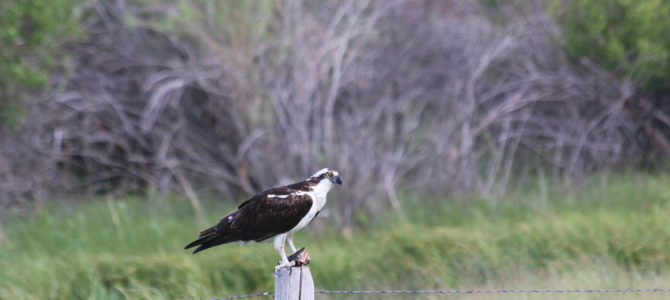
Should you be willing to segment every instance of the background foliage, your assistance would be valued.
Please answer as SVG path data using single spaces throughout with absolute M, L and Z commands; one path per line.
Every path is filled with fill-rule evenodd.
M 0 122 L 17 128 L 25 115 L 25 104 L 20 100 L 25 97 L 27 92 L 34 89 L 41 90 L 47 85 L 53 68 L 66 66 L 67 50 L 62 47 L 82 32 L 81 15 L 81 7 L 83 1 L 73 0 L 36 1 L 9 0 L 0 2 L 0 43 L 2 47 L 0 51 Z
M 148 0 L 4 0 L 0 6 L 0 299 L 34 299 L 207 298 L 269 290 L 276 253 L 270 245 L 226 246 L 195 256 L 181 249 L 195 234 L 254 192 L 298 180 L 325 166 L 339 170 L 345 184 L 330 195 L 327 209 L 296 241 L 309 247 L 317 286 L 330 289 L 437 288 L 612 288 L 664 286 L 670 280 L 670 192 L 665 168 L 670 147 L 670 105 L 668 87 L 668 1 L 432 0 L 268 0 L 264 1 Z M 623 294 L 621 298 L 641 299 L 638 294 Z
M 480 194 L 492 199 L 504 194 L 509 186 L 533 177 L 578 178 L 594 172 L 635 166 L 642 161 L 653 162 L 670 150 L 667 103 L 661 91 L 650 97 L 632 80 L 611 69 L 612 63 L 645 47 L 661 50 L 664 8 L 655 9 L 660 2 L 612 2 L 611 6 L 579 1 L 567 6 L 546 7 L 544 1 L 324 1 L 316 3 L 299 0 L 248 2 L 226 1 L 87 1 L 61 0 L 54 2 L 22 2 L 3 10 L 2 37 L 9 45 L 3 53 L 5 95 L 22 94 L 27 99 L 21 104 L 7 95 L 3 111 L 10 116 L 9 103 L 25 112 L 10 115 L 25 122 L 13 130 L 0 128 L 0 205 L 5 208 L 66 195 L 117 195 L 156 189 L 163 197 L 174 190 L 186 194 L 196 209 L 204 195 L 235 201 L 263 189 L 302 178 L 325 166 L 338 169 L 348 183 L 334 214 L 342 224 L 353 222 L 356 213 L 388 207 L 400 209 L 399 190 L 411 190 L 438 195 Z M 604 58 L 598 64 L 574 59 L 590 40 L 607 42 L 586 54 Z M 661 78 L 661 73 L 638 59 L 628 61 L 647 78 Z M 48 83 L 55 88 L 48 92 L 31 92 L 31 85 Z M 625 10 L 627 21 L 609 25 L 621 16 L 608 14 Z M 605 17 L 586 24 L 602 9 Z M 553 19 L 547 11 L 558 11 Z
M 564 30 L 567 50 L 572 55 L 576 57 L 587 57 L 597 62 L 606 68 L 624 76 L 630 76 L 636 80 L 645 88 L 651 90 L 661 90 L 667 93 L 670 88 L 670 23 L 670 6 L 667 1 L 659 0 L 649 0 L 637 1 L 621 0 L 609 1 L 580 0 L 576 1 L 562 1 L 563 5 L 557 5 L 556 13 Z

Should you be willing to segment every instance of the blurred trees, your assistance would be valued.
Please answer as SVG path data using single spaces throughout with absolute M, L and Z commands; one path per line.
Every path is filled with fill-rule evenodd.
M 155 188 L 160 191 L 182 190 L 197 204 L 197 194 L 212 194 L 234 200 L 259 190 L 305 177 L 324 166 L 338 169 L 347 182 L 336 203 L 339 221 L 349 223 L 362 208 L 399 207 L 398 190 L 409 189 L 438 193 L 502 193 L 510 183 L 534 173 L 575 176 L 635 163 L 649 153 L 661 153 L 664 134 L 659 134 L 655 123 L 665 117 L 638 94 L 636 85 L 593 64 L 570 60 L 561 43 L 561 32 L 540 1 L 491 2 L 469 1 L 305 1 L 301 0 L 251 1 L 87 1 L 91 8 L 84 16 L 86 38 L 67 49 L 73 67 L 65 80 L 63 70 L 55 69 L 51 77 L 61 78 L 61 89 L 26 100 L 26 120 L 20 130 L 3 132 L 0 148 L 0 205 L 10 205 L 58 194 L 119 193 Z
M 636 122 L 639 133 L 647 136 L 645 148 L 657 149 L 666 154 L 670 151 L 670 73 L 670 5 L 666 0 L 642 0 L 638 1 L 620 0 L 607 1 L 585 0 L 575 1 L 554 1 L 550 10 L 562 26 L 567 53 L 579 60 L 587 59 L 588 63 L 593 62 L 621 78 L 629 78 L 635 81 L 642 92 L 626 103 L 627 111 Z M 653 166 L 659 152 L 648 152 L 648 162 Z
M 55 67 L 64 66 L 63 61 L 66 57 L 66 51 L 62 47 L 65 43 L 81 32 L 80 15 L 81 0 L 43 0 L 37 1 L 5 0 L 0 3 L 0 68 L 0 123 L 11 126 L 18 127 L 25 112 L 24 105 L 21 100 L 28 90 L 44 88 L 50 76 L 50 70 Z

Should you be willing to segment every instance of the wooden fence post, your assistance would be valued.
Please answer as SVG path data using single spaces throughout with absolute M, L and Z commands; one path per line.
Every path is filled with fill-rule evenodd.
M 300 267 L 283 268 L 275 273 L 275 285 L 274 300 L 313 300 L 315 295 L 314 290 L 314 285 L 310 269 L 304 265 Z

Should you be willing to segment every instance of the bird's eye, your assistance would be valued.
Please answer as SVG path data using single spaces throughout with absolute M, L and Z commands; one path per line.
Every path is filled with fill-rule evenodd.
M 325 177 L 328 178 L 332 177 L 333 175 L 333 173 L 331 172 L 327 172 L 326 174 L 325 172 Z

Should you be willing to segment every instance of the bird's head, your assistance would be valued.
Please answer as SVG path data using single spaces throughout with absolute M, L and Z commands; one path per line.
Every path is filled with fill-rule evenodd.
M 338 171 L 325 168 L 318 171 L 311 176 L 307 180 L 312 182 L 317 185 L 327 187 L 328 189 L 332 188 L 336 184 L 342 185 L 341 177 L 339 175 Z

